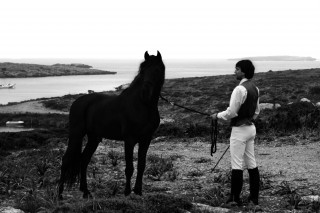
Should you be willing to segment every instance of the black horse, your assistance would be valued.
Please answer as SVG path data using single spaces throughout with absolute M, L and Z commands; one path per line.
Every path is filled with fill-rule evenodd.
M 74 101 L 70 109 L 69 120 L 69 140 L 67 149 L 62 159 L 61 174 L 59 182 L 59 195 L 61 198 L 64 187 L 64 182 L 70 186 L 80 177 L 80 189 L 83 193 L 84 198 L 90 197 L 90 193 L 87 187 L 87 167 L 93 154 L 102 138 L 106 138 L 114 140 L 123 140 L 125 143 L 125 156 L 126 166 L 125 170 L 126 180 L 125 195 L 131 194 L 131 179 L 134 170 L 133 163 L 133 154 L 134 146 L 139 142 L 137 173 L 136 182 L 133 190 L 135 194 L 142 195 L 142 179 L 145 168 L 147 151 L 153 134 L 159 126 L 160 118 L 158 108 L 158 101 L 161 89 L 164 83 L 165 75 L 165 67 L 160 53 L 157 51 L 157 56 L 151 55 L 145 52 L 145 61 L 140 64 L 139 72 L 128 88 L 123 91 L 120 95 L 110 95 L 94 93 L 82 96 Z M 82 140 L 86 134 L 88 139 L 85 147 L 82 152 Z

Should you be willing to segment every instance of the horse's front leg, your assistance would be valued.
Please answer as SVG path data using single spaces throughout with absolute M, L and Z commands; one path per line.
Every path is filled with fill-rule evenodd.
M 151 140 L 144 140 L 139 143 L 138 155 L 138 159 L 137 174 L 136 181 L 134 189 L 134 193 L 138 195 L 142 195 L 142 184 L 143 176 L 146 164 L 146 159 L 147 153 Z
M 134 170 L 133 161 L 133 157 L 134 145 L 135 145 L 134 141 L 130 140 L 125 140 L 125 153 L 126 169 L 125 167 L 126 183 L 125 189 L 124 193 L 126 197 L 127 196 L 131 193 L 131 178 L 133 174 Z

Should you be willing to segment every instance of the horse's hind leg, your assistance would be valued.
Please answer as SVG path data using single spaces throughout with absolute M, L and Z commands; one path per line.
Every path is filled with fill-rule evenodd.
M 134 193 L 138 195 L 142 195 L 142 184 L 143 174 L 145 169 L 146 163 L 146 157 L 147 153 L 150 143 L 151 140 L 144 140 L 146 141 L 141 141 L 139 144 L 138 155 L 138 159 L 137 174 L 136 181 L 134 189 Z
M 88 191 L 87 182 L 87 168 L 92 156 L 97 148 L 98 145 L 100 141 L 99 142 L 98 137 L 92 135 L 88 135 L 88 141 L 81 155 L 81 163 L 80 182 L 80 191 L 84 192 L 83 193 L 83 198 L 87 198 L 91 196 L 89 189 Z
M 125 153 L 126 169 L 125 167 L 126 183 L 125 189 L 124 193 L 126 197 L 127 196 L 131 193 L 131 178 L 133 174 L 134 169 L 133 164 L 133 152 L 135 143 L 134 142 L 130 140 L 126 140 L 125 143 Z

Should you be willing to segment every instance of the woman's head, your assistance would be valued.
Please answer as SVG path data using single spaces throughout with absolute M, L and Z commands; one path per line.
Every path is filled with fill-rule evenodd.
M 250 60 L 242 60 L 238 62 L 237 62 L 235 66 L 241 69 L 241 73 L 242 71 L 245 75 L 245 78 L 250 79 L 254 76 L 255 68 L 253 64 Z

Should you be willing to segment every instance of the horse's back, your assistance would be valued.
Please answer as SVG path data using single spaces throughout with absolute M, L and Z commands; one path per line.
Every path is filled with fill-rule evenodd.
M 69 115 L 70 131 L 80 131 L 86 134 L 90 133 L 91 134 L 102 137 L 106 137 L 106 132 L 114 132 L 112 138 L 120 138 L 120 131 L 119 133 L 120 126 L 119 122 L 120 122 L 121 109 L 119 96 L 115 95 L 110 95 L 98 93 L 94 93 L 90 94 L 87 94 L 76 99 L 71 106 Z M 113 131 L 105 131 L 109 129 Z
M 86 117 L 88 112 L 94 105 L 98 104 L 103 101 L 116 99 L 115 98 L 115 96 L 108 95 L 97 93 L 93 93 L 91 94 L 87 94 L 80 97 L 73 102 L 70 108 L 69 116 L 69 120 L 70 124 L 81 122 L 85 122 Z
M 110 139 L 122 140 L 128 136 L 136 138 L 150 137 L 158 127 L 160 119 L 157 106 L 151 107 L 142 102 L 134 91 L 128 91 L 118 95 L 110 95 L 95 93 L 85 95 L 78 98 L 71 106 L 69 116 L 70 130 L 83 132 Z

